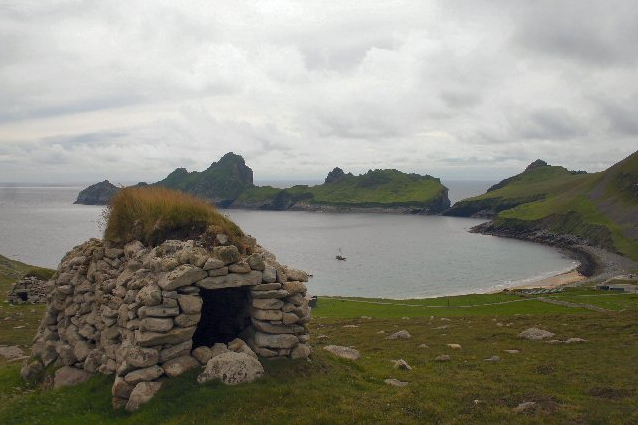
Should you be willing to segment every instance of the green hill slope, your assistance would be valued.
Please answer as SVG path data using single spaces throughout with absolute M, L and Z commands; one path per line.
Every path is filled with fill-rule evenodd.
M 453 215 L 481 215 L 496 214 L 494 221 L 481 226 L 477 230 L 482 232 L 551 242 L 553 237 L 557 243 L 590 243 L 638 260 L 638 151 L 603 172 L 588 174 L 569 171 L 561 167 L 554 167 L 538 163 L 519 175 L 498 184 L 496 188 L 480 196 L 464 200 L 455 205 L 448 214 Z
M 286 189 L 278 189 L 270 187 L 252 187 L 243 192 L 232 205 L 233 207 L 278 210 L 347 210 L 370 209 L 397 210 L 415 213 L 440 213 L 449 207 L 448 190 L 437 178 L 405 173 L 393 169 L 371 170 L 362 175 L 355 176 L 350 173 L 346 174 L 339 168 L 335 168 L 328 176 L 324 184 L 312 186 L 301 185 Z

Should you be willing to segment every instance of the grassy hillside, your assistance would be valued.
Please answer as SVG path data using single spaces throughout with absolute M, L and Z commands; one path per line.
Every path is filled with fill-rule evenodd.
M 362 175 L 344 174 L 331 182 L 328 178 L 325 184 L 310 187 L 303 185 L 285 189 L 277 189 L 270 187 L 255 187 L 247 189 L 237 199 L 236 206 L 252 206 L 264 209 L 312 208 L 314 206 L 325 206 L 359 208 L 401 208 L 424 209 L 434 212 L 439 212 L 447 208 L 449 204 L 447 196 L 447 188 L 441 184 L 440 180 L 429 176 L 423 176 L 415 174 L 408 174 L 395 170 L 372 170 Z
M 234 424 L 326 423 L 335 424 L 364 423 L 482 423 L 635 423 L 638 419 L 638 401 L 634 374 L 638 350 L 638 295 L 605 295 L 593 291 L 575 290 L 547 297 L 579 303 L 598 304 L 611 310 L 605 313 L 550 304 L 509 294 L 461 296 L 426 300 L 320 299 L 311 325 L 313 350 L 312 361 L 264 361 L 266 376 L 252 384 L 229 387 L 214 381 L 203 386 L 196 383 L 197 370 L 169 380 L 153 400 L 133 414 L 113 410 L 110 405 L 112 376 L 97 376 L 79 386 L 57 390 L 27 389 L 19 381 L 19 365 L 0 365 L 0 424 L 75 424 L 92 423 L 137 424 L 225 423 Z M 588 341 L 574 344 L 553 344 L 519 339 L 516 334 L 532 326 L 550 330 L 561 340 L 576 336 Z M 328 344 L 352 346 L 361 352 L 362 358 L 355 362 L 338 359 L 321 349 Z M 407 330 L 413 337 L 406 340 L 386 340 L 385 336 L 402 329 Z M 392 365 L 393 359 L 404 359 L 413 370 L 396 370 Z M 410 383 L 406 387 L 396 388 L 383 383 L 389 377 Z M 515 407 L 524 402 L 536 402 L 535 406 L 523 413 L 516 412 Z M 0 332 L 0 341 L 12 344 L 5 327 Z M 449 362 L 439 362 L 434 359 L 441 354 L 451 355 Z M 500 361 L 492 363 L 483 360 L 498 354 Z M 450 343 L 462 345 L 460 351 L 449 348 Z M 519 353 L 504 352 L 514 349 Z
M 450 211 L 450 215 L 480 215 L 487 210 L 497 214 L 491 226 L 493 230 L 522 231 L 549 231 L 554 233 L 571 235 L 588 240 L 592 243 L 638 260 L 638 151 L 603 172 L 588 174 L 571 172 L 561 167 L 542 165 L 529 169 L 496 188 L 482 195 L 459 202 Z
M 480 215 L 489 216 L 515 207 L 519 205 L 545 199 L 554 194 L 561 193 L 575 185 L 591 180 L 591 175 L 583 173 L 570 171 L 563 167 L 557 166 L 551 166 L 541 161 L 534 161 L 524 172 L 504 180 L 493 186 L 484 194 L 457 202 L 446 214 L 456 216 L 465 216 Z

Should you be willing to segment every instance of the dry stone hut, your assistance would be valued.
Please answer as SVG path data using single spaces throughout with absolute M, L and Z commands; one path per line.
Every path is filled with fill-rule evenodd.
M 44 367 L 53 364 L 61 368 L 56 372 L 54 386 L 58 387 L 84 381 L 93 373 L 114 374 L 113 396 L 114 406 L 133 410 L 153 396 L 164 379 L 176 376 L 189 369 L 207 366 L 197 380 L 201 382 L 219 377 L 229 385 L 257 378 L 263 371 L 257 357 L 303 359 L 311 355 L 307 325 L 310 315 L 304 282 L 308 280 L 305 272 L 288 268 L 278 263 L 273 255 L 252 242 L 247 254 L 241 254 L 237 247 L 229 244 L 226 234 L 214 235 L 218 245 L 208 250 L 200 246 L 199 240 L 168 240 L 151 249 L 136 240 L 119 249 L 95 238 L 75 248 L 64 257 L 51 281 L 53 288 L 48 297 L 47 309 L 34 342 L 34 360 L 23 368 L 22 375 L 25 380 L 36 380 Z
M 10 290 L 7 295 L 7 300 L 12 303 L 19 304 L 29 303 L 34 304 L 42 303 L 46 302 L 47 294 L 50 290 L 50 286 L 46 280 L 40 280 L 37 276 L 27 275 L 17 281 Z

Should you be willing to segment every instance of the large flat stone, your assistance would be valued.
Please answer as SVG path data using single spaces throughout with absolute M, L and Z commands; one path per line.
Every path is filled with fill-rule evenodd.
M 268 298 L 279 299 L 289 296 L 289 294 L 287 291 L 280 289 L 274 290 L 251 290 L 251 296 L 255 299 L 264 299 Z
M 165 291 L 171 291 L 183 286 L 188 286 L 207 276 L 207 272 L 199 268 L 189 264 L 183 264 L 174 270 L 163 275 L 158 284 Z
M 292 325 L 288 325 L 272 324 L 268 322 L 259 320 L 252 318 L 252 322 L 254 327 L 259 331 L 271 334 L 300 334 L 306 332 L 304 326 Z
M 159 354 L 157 350 L 152 348 L 145 348 L 134 346 L 129 348 L 126 354 L 126 360 L 130 365 L 134 367 L 141 368 L 152 366 L 158 363 L 159 358 Z
M 240 274 L 236 273 L 231 273 L 224 276 L 208 277 L 199 281 L 196 285 L 205 289 L 216 289 L 256 285 L 261 283 L 262 275 L 260 271 L 251 271 L 248 273 L 244 273 Z
M 124 377 L 125 381 L 130 385 L 135 385 L 141 382 L 154 380 L 158 378 L 164 374 L 164 370 L 160 367 L 156 365 L 145 368 L 136 370 L 129 373 Z
M 264 310 L 256 308 L 251 308 L 251 316 L 258 320 L 267 321 L 271 320 L 272 321 L 278 321 L 282 320 L 283 314 L 281 310 L 272 310 L 268 309 Z
M 284 349 L 293 347 L 298 344 L 298 340 L 296 336 L 288 334 L 282 334 L 276 335 L 259 332 L 255 333 L 254 341 L 256 345 L 261 347 L 280 348 Z
M 135 342 L 142 347 L 148 347 L 163 344 L 177 344 L 191 339 L 195 331 L 196 326 L 183 328 L 179 327 L 174 328 L 168 332 L 164 333 L 135 331 Z
M 166 332 L 173 328 L 174 324 L 172 318 L 147 317 L 140 321 L 140 331 L 161 332 Z
M 188 340 L 181 343 L 162 350 L 159 354 L 159 362 L 163 363 L 167 361 L 190 353 L 192 346 L 192 340 Z
M 158 305 L 154 306 L 144 306 L 140 307 L 138 311 L 138 315 L 140 318 L 151 317 L 173 317 L 179 315 L 179 308 L 175 306 L 176 307 L 170 307 L 162 305 Z
M 252 302 L 252 306 L 256 308 L 263 309 L 267 309 L 278 310 L 282 308 L 284 304 L 283 300 L 277 299 L 254 299 Z

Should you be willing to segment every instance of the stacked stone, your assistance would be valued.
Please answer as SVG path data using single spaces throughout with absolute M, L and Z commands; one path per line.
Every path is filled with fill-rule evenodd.
M 47 297 L 50 287 L 47 281 L 41 280 L 34 276 L 25 276 L 14 284 L 8 294 L 7 299 L 10 303 L 20 304 L 29 303 L 34 304 L 46 302 Z
M 252 349 L 258 354 L 266 358 L 288 356 L 294 359 L 308 357 L 311 350 L 307 344 L 309 337 L 306 326 L 310 319 L 310 310 L 306 296 L 306 288 L 303 282 L 307 282 L 309 276 L 303 271 L 285 268 L 278 268 L 274 260 L 267 259 L 263 267 L 262 278 L 263 283 L 251 287 L 251 318 L 253 327 L 249 328 L 250 334 L 247 339 Z
M 307 358 L 311 352 L 307 327 L 310 316 L 305 287 L 306 273 L 279 265 L 272 254 L 256 245 L 251 248 L 252 256 L 242 256 L 234 245 L 229 245 L 227 236 L 219 234 L 216 239 L 227 245 L 216 246 L 212 252 L 197 246 L 195 241 L 167 241 L 155 248 L 144 247 L 140 242 L 131 242 L 121 249 L 93 239 L 75 248 L 65 256 L 52 280 L 54 287 L 48 297 L 48 306 L 34 343 L 33 353 L 39 360 L 23 368 L 23 377 L 34 376 L 34 370 L 53 363 L 63 367 L 56 374 L 55 386 L 82 382 L 95 372 L 117 375 L 112 390 L 114 406 L 133 410 L 153 396 L 160 388 L 163 379 L 177 376 L 189 369 L 201 366 L 199 361 L 191 355 L 194 334 L 201 317 L 203 301 L 200 295 L 202 289 L 248 287 L 251 305 L 250 314 L 252 323 L 240 336 L 255 352 L 264 357 Z

